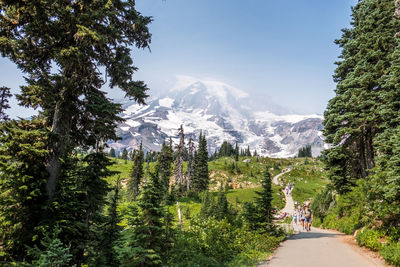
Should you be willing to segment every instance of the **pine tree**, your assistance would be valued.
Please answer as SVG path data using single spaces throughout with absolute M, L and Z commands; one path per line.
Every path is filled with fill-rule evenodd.
M 193 174 L 194 166 L 194 161 L 195 153 L 194 155 L 195 149 L 192 137 L 190 137 L 188 145 L 189 149 L 188 154 L 188 162 L 187 181 L 187 191 L 188 193 L 191 187 L 191 182 Z
M 12 260 L 21 261 L 24 259 L 29 260 L 26 251 L 26 247 L 33 247 L 40 244 L 33 241 L 33 236 L 37 234 L 36 228 L 42 220 L 43 210 L 46 205 L 46 201 L 47 197 L 45 188 L 47 171 L 44 164 L 49 153 L 46 149 L 47 137 L 47 131 L 44 120 L 35 119 L 31 121 L 24 120 L 4 122 L 0 124 L 0 229 L 0 240 L 2 253 L 0 253 L 0 262 L 6 262 Z
M 195 174 L 193 177 L 192 185 L 195 192 L 201 192 L 205 190 L 208 190 L 209 183 L 208 162 L 208 153 L 206 137 L 202 133 L 200 133 L 198 150 L 197 152 L 195 162 L 196 162 L 195 167 Z
M 236 141 L 234 153 L 235 153 L 235 161 L 238 162 L 239 160 L 239 151 L 238 144 Z
M 92 147 L 98 154 L 108 140 L 117 140 L 115 128 L 122 119 L 118 114 L 122 111 L 121 105 L 113 103 L 102 90 L 104 73 L 110 80 L 109 88 L 117 87 L 123 90 L 126 96 L 144 105 L 147 87 L 143 82 L 131 80 L 136 69 L 131 58 L 131 47 L 148 48 L 151 36 L 146 26 L 151 22 L 151 17 L 145 17 L 135 10 L 135 1 L 102 1 L 88 2 L 64 1 L 66 2 L 44 0 L 20 2 L 0 1 L 1 16 L 8 19 L 1 20 L 0 30 L 1 34 L 0 50 L 3 56 L 13 61 L 24 74 L 26 85 L 21 87 L 22 93 L 16 97 L 21 105 L 41 110 L 37 119 L 30 122 L 20 121 L 14 124 L 3 137 L 13 137 L 12 146 L 10 140 L 0 141 L 1 151 L 7 151 L 2 155 L 7 155 L 1 163 L 7 162 L 15 165 L 4 172 L 0 170 L 0 175 L 7 174 L 8 178 L 1 182 L 2 192 L 13 194 L 14 201 L 2 195 L 1 220 L 1 227 L 14 226 L 16 227 L 0 230 L 3 258 L 25 259 L 30 260 L 26 253 L 25 246 L 40 245 L 38 241 L 45 231 L 51 230 L 53 224 L 61 222 L 61 232 L 59 237 L 63 244 L 70 241 L 74 264 L 80 265 L 95 247 L 96 241 L 90 228 L 97 228 L 102 216 L 98 211 L 103 208 L 103 200 L 101 196 L 105 194 L 101 181 L 109 163 L 98 155 L 90 155 L 83 160 L 77 160 L 74 155 L 76 146 L 86 150 Z M 37 120 L 41 120 L 40 130 L 37 124 Z M 47 197 L 48 201 L 44 203 L 43 196 Z M 95 182 L 91 186 L 88 181 Z M 4 211 L 9 213 L 3 217 Z M 103 67 L 105 73 L 100 72 Z M 22 146 L 16 145 L 19 141 Z
M 261 223 L 268 225 L 271 224 L 272 220 L 272 204 L 273 195 L 271 181 L 271 175 L 268 170 L 268 167 L 266 167 L 264 178 L 261 182 L 262 188 L 261 192 L 256 192 L 258 196 L 256 199 L 256 205 Z
M 10 89 L 6 87 L 0 87 L 0 122 L 9 120 L 9 116 L 5 113 L 5 110 L 10 108 L 9 102 L 9 98 L 12 96 L 10 92 Z
M 124 148 L 121 156 L 121 159 L 127 161 L 128 159 L 128 153 L 126 148 Z
M 139 149 L 135 154 L 133 161 L 132 169 L 131 170 L 127 185 L 128 192 L 131 200 L 135 200 L 136 198 L 139 194 L 139 187 L 142 181 L 143 177 L 143 168 L 144 154 L 142 146 L 142 142 L 141 141 L 139 148 Z
M 217 220 L 221 220 L 225 218 L 229 215 L 229 204 L 227 200 L 225 192 L 223 191 L 222 184 L 220 189 L 218 193 L 216 205 L 215 209 L 215 213 L 214 215 Z
M 219 150 L 219 157 L 223 157 L 227 156 L 228 157 L 234 155 L 235 151 L 230 143 L 226 141 L 224 141 Z
M 180 140 L 179 144 L 175 147 L 175 174 L 174 172 L 175 179 L 175 183 L 178 187 L 178 191 L 183 191 L 183 165 L 184 147 L 185 143 L 184 138 L 184 132 L 182 124 L 179 129 L 179 134 Z
M 122 227 L 118 225 L 121 221 L 121 217 L 119 214 L 117 209 L 120 196 L 121 184 L 119 177 L 115 185 L 113 194 L 108 207 L 107 211 L 107 215 L 101 229 L 101 237 L 99 246 L 100 250 L 96 256 L 95 262 L 95 266 L 105 266 L 114 267 L 120 266 L 119 260 L 117 256 L 117 252 L 115 248 L 118 244 L 121 238 Z
M 210 217 L 215 216 L 214 212 L 215 202 L 213 195 L 208 191 L 204 191 L 202 195 L 202 204 L 199 215 L 200 215 L 201 218 L 206 218 Z
M 72 259 L 72 254 L 70 254 L 69 248 L 62 243 L 58 236 L 60 229 L 56 228 L 53 233 L 51 237 L 47 234 L 41 241 L 41 245 L 45 249 L 41 250 L 37 247 L 31 249 L 30 254 L 37 259 L 33 261 L 34 266 L 43 267 L 60 267 L 77 266 L 75 265 L 71 265 Z
M 132 81 L 132 75 L 136 69 L 131 58 L 131 48 L 134 44 L 138 48 L 148 47 L 151 36 L 146 26 L 151 22 L 151 17 L 145 17 L 135 10 L 135 2 L 118 0 L 113 2 L 101 1 L 80 3 L 76 2 L 60 2 L 44 0 L 39 2 L 29 1 L 22 4 L 18 2 L 0 2 L 2 14 L 5 18 L 0 26 L 3 39 L 0 45 L 1 54 L 15 63 L 25 76 L 26 85 L 21 87 L 23 93 L 17 96 L 21 105 L 41 109 L 51 133 L 47 149 L 51 152 L 46 163 L 49 174 L 46 188 L 50 200 L 54 199 L 63 160 L 77 146 L 95 146 L 100 141 L 117 140 L 115 129 L 118 122 L 123 121 L 118 115 L 121 111 L 121 106 L 110 101 L 101 90 L 104 84 L 103 75 L 98 69 L 104 67 L 110 82 L 109 87 L 118 87 L 124 91 L 128 97 L 140 103 L 145 102 L 147 87 L 142 81 Z
M 167 193 L 169 188 L 169 184 L 170 178 L 172 174 L 171 166 L 173 161 L 173 152 L 171 147 L 167 145 L 164 140 L 162 146 L 161 151 L 159 154 L 157 159 L 156 170 L 160 178 L 160 182 L 162 185 L 164 189 L 164 193 Z
M 122 266 L 161 266 L 162 262 L 163 246 L 164 248 L 165 226 L 163 220 L 165 217 L 164 209 L 161 204 L 162 198 L 162 187 L 157 176 L 152 175 L 150 182 L 144 185 L 141 193 L 138 199 L 137 206 L 138 207 L 134 214 L 133 222 L 135 226 L 131 230 L 126 246 L 127 248 L 123 254 Z
M 114 148 L 111 148 L 109 152 L 109 156 L 115 158 L 116 158 L 116 153 Z
M 248 146 L 245 153 L 245 156 L 251 157 L 251 154 L 250 147 Z
M 324 152 L 330 172 L 329 176 L 335 186 L 336 190 L 341 193 L 348 192 L 354 184 L 355 180 L 368 177 L 370 170 L 375 166 L 374 139 L 384 129 L 380 126 L 383 120 L 380 96 L 386 93 L 384 79 L 393 61 L 392 56 L 396 43 L 395 35 L 400 23 L 393 15 L 395 11 L 394 1 L 369 0 L 371 1 L 360 1 L 353 10 L 352 28 L 343 30 L 342 38 L 335 42 L 342 48 L 341 61 L 337 62 L 337 67 L 334 77 L 337 86 L 335 91 L 336 95 L 329 103 L 324 115 L 324 134 L 327 143 L 332 144 L 332 148 Z
M 101 248 L 99 238 L 105 218 L 103 211 L 107 202 L 106 196 L 110 189 L 106 178 L 116 173 L 107 169 L 112 163 L 105 153 L 99 152 L 87 155 L 83 159 L 71 158 L 64 162 L 61 175 L 60 186 L 62 188 L 55 197 L 55 202 L 51 207 L 52 213 L 48 222 L 50 228 L 53 225 L 59 225 L 61 232 L 59 237 L 62 242 L 66 244 L 70 244 L 70 250 L 73 257 L 73 261 L 77 266 L 93 262 Z

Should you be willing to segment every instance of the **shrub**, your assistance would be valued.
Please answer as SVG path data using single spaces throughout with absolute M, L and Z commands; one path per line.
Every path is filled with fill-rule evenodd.
M 398 267 L 400 266 L 400 243 L 394 243 L 396 244 L 391 244 L 387 246 L 382 246 L 379 251 L 382 257 L 390 264 L 392 264 Z
M 322 224 L 322 220 L 318 217 L 314 217 L 314 219 L 312 223 L 312 226 L 315 227 L 319 228 Z
M 360 246 L 364 246 L 373 249 L 374 251 L 378 251 L 381 247 L 382 246 L 379 240 L 381 238 L 385 235 L 384 234 L 377 230 L 373 229 L 363 229 L 357 233 L 356 238 L 357 242 Z

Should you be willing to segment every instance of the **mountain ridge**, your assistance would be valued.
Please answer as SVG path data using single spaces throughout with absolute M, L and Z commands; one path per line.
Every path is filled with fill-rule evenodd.
M 142 140 L 145 150 L 158 151 L 161 147 L 162 142 L 171 136 L 174 143 L 178 143 L 177 130 L 182 124 L 187 138 L 192 137 L 195 141 L 202 130 L 207 137 L 210 153 L 214 152 L 221 145 L 223 141 L 236 142 L 242 147 L 250 146 L 252 153 L 255 149 L 259 155 L 274 157 L 294 157 L 297 153 L 298 149 L 308 144 L 312 145 L 314 155 L 318 155 L 325 147 L 322 134 L 322 115 L 298 115 L 294 114 L 278 115 L 268 111 L 253 111 L 248 100 L 248 94 L 227 84 L 217 81 L 189 78 L 185 76 L 174 86 L 170 92 L 161 97 L 150 100 L 147 106 L 124 104 L 125 109 L 122 115 L 126 121 L 118 125 L 117 133 L 122 139 L 108 144 L 117 150 L 137 148 Z

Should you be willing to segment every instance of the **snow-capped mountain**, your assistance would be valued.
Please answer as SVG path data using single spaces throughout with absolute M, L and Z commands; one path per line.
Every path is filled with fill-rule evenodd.
M 117 133 L 123 139 L 109 145 L 121 151 L 125 146 L 129 150 L 137 147 L 141 140 L 146 150 L 158 151 L 163 141 L 171 136 L 176 144 L 178 140 L 178 128 L 183 125 L 187 140 L 191 135 L 195 141 L 201 130 L 206 134 L 210 153 L 214 152 L 224 141 L 237 142 L 243 149 L 249 145 L 252 151 L 256 150 L 258 154 L 274 157 L 290 157 L 296 155 L 299 148 L 308 144 L 312 145 L 314 155 L 318 155 L 324 147 L 323 137 L 321 133 L 322 127 L 322 117 L 318 115 L 277 115 L 268 111 L 256 112 L 252 110 L 248 95 L 242 91 L 222 82 L 207 80 L 200 80 L 185 76 L 179 76 L 178 81 L 167 95 L 151 101 L 145 106 L 125 104 L 123 117 L 127 120 L 118 126 Z

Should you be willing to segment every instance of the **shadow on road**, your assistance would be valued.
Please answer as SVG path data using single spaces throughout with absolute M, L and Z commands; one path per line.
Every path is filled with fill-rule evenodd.
M 340 236 L 340 234 L 332 233 L 326 233 L 314 232 L 310 231 L 312 232 L 302 232 L 298 234 L 295 234 L 290 237 L 291 240 L 302 239 L 310 239 L 323 238 L 327 237 L 328 238 L 334 238 L 338 236 Z

